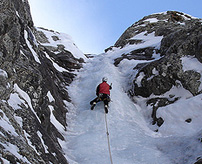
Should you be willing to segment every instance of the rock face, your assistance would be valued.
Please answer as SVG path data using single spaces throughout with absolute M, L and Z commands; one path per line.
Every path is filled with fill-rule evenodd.
M 201 74 L 194 70 L 185 70 L 183 67 L 183 58 L 196 58 L 200 62 L 202 62 L 201 57 L 202 57 L 201 48 L 202 50 L 201 38 L 202 34 L 201 23 L 201 19 L 197 19 L 183 13 L 178 12 L 174 11 L 169 11 L 165 13 L 154 14 L 147 16 L 142 19 L 134 24 L 125 31 L 115 44 L 114 47 L 118 47 L 123 49 L 129 45 L 133 45 L 144 44 L 145 40 L 139 39 L 138 38 L 139 35 L 143 35 L 146 37 L 154 33 L 154 37 L 162 37 L 161 44 L 157 47 L 148 46 L 148 47 L 141 48 L 130 51 L 126 54 L 124 54 L 120 57 L 115 59 L 115 63 L 116 67 L 123 59 L 134 60 L 144 60 L 147 62 L 143 62 L 135 66 L 134 69 L 137 72 L 135 77 L 133 80 L 133 85 L 130 91 L 131 96 L 136 96 L 149 97 L 153 94 L 154 95 L 159 96 L 171 90 L 172 87 L 180 85 L 187 90 L 194 96 L 202 92 L 200 88 L 201 82 Z M 158 60 L 154 60 L 153 54 L 161 55 Z M 111 46 L 110 49 L 106 49 L 106 51 L 114 49 Z
M 36 29 L 33 25 L 28 2 L 27 0 L 1 0 L 0 5 L 0 155 L 0 163 L 33 163 L 37 164 L 48 163 L 60 163 L 64 164 L 68 162 L 64 155 L 60 142 L 64 140 L 63 134 L 67 128 L 66 115 L 70 99 L 66 88 L 72 81 L 75 75 L 74 71 L 81 68 L 84 61 L 79 56 L 86 58 L 76 47 L 73 43 L 62 43 L 60 34 L 56 32 L 43 29 Z M 68 50 L 68 46 L 75 49 L 74 53 Z M 47 32 L 50 35 L 46 36 Z
M 176 102 L 183 96 L 176 92 L 177 91 L 183 90 L 187 92 L 189 96 L 195 96 L 202 93 L 202 80 L 201 82 L 202 73 L 200 69 L 194 69 L 190 66 L 193 60 L 201 68 L 202 48 L 201 40 L 202 32 L 202 27 L 201 29 L 202 20 L 195 18 L 183 13 L 174 11 L 169 11 L 162 13 L 154 14 L 147 16 L 135 23 L 125 31 L 115 44 L 115 45 L 105 50 L 108 53 L 112 53 L 120 49 L 120 51 L 125 52 L 119 57 L 114 59 L 115 66 L 122 68 L 124 64 L 127 60 L 131 61 L 136 60 L 138 64 L 134 65 L 132 73 L 128 76 L 131 80 L 128 85 L 130 95 L 138 104 L 138 96 L 145 100 L 145 108 L 153 110 L 151 112 L 147 111 L 147 112 L 151 113 L 152 120 L 151 124 L 160 127 L 164 122 L 164 118 L 158 116 L 158 110 L 162 110 L 160 108 Z M 184 122 L 190 123 L 193 119 L 187 118 Z M 150 39 L 152 35 L 153 39 L 151 43 Z M 158 39 L 158 43 L 154 41 Z M 158 132 L 158 128 L 154 131 Z M 200 159 L 197 163 L 201 163 Z
M 179 100 L 182 95 L 174 93 L 173 91 L 182 89 L 187 91 L 192 97 L 202 93 L 201 86 L 202 86 L 201 82 L 202 72 L 196 69 L 191 69 L 190 63 L 194 60 L 197 64 L 201 65 L 202 59 L 202 27 L 201 29 L 202 20 L 195 18 L 183 13 L 174 11 L 169 11 L 162 13 L 154 14 L 147 16 L 135 23 L 125 31 L 115 44 L 115 45 L 105 50 L 108 53 L 115 51 L 118 49 L 122 50 L 123 54 L 114 60 L 114 64 L 118 67 L 123 60 L 121 67 L 123 67 L 124 60 L 137 60 L 140 62 L 132 68 L 134 73 L 130 76 L 133 85 L 130 85 L 129 93 L 132 98 L 143 97 L 145 101 L 145 106 L 151 106 L 152 112 L 151 111 L 152 123 L 154 125 L 161 126 L 164 122 L 164 118 L 157 116 L 159 108 L 173 103 Z M 158 37 L 163 37 L 159 41 L 160 45 L 153 44 Z M 148 42 L 152 35 L 154 36 L 152 42 Z M 190 118 L 184 121 L 191 123 Z M 201 163 L 200 159 L 197 163 Z M 133 44 L 135 48 L 132 48 Z M 154 57 L 158 55 L 160 57 Z
M 155 14 L 145 17 L 137 22 L 127 29 L 120 38 L 115 44 L 115 47 L 122 47 L 133 44 L 138 44 L 144 42 L 143 40 L 133 39 L 137 35 L 144 32 L 145 37 L 146 36 L 153 32 L 155 36 L 164 36 L 161 42 L 160 49 L 155 49 L 155 47 L 150 47 L 133 51 L 127 54 L 122 55 L 122 57 L 115 60 L 115 65 L 118 65 L 120 61 L 126 58 L 130 60 L 132 59 L 141 60 L 152 60 L 152 55 L 154 52 L 159 53 L 161 57 L 158 61 L 148 62 L 144 64 L 142 63 L 138 65 L 133 69 L 138 69 L 138 73 L 134 81 L 134 94 L 139 95 L 145 97 L 149 97 L 152 93 L 156 95 L 160 95 L 168 91 L 175 85 L 176 81 L 180 81 L 182 83 L 183 87 L 190 91 L 194 96 L 201 92 L 199 89 L 200 83 L 199 78 L 200 80 L 201 75 L 193 70 L 189 71 L 184 71 L 183 68 L 181 58 L 185 56 L 192 56 L 196 58 L 202 63 L 201 56 L 202 58 L 201 49 L 201 37 L 202 33 L 201 26 L 201 19 L 192 18 L 191 16 L 179 12 L 169 11 L 166 13 Z M 137 85 L 137 80 L 142 74 L 146 75 L 141 79 L 141 85 Z M 157 75 L 153 74 L 155 69 L 156 74 Z

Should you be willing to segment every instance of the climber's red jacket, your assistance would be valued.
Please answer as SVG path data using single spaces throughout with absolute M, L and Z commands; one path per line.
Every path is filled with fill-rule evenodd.
M 110 89 L 112 89 L 112 87 L 108 84 L 105 82 L 103 82 L 97 86 L 96 93 L 97 96 L 101 93 L 105 94 L 110 95 Z

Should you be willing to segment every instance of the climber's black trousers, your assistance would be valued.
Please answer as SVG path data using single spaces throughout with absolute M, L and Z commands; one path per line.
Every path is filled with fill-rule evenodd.
M 105 103 L 103 104 L 108 106 L 109 101 L 110 103 L 110 99 L 109 95 L 105 94 L 99 94 L 99 96 L 95 98 L 95 99 L 90 102 L 91 106 L 94 102 L 96 103 L 100 101 L 103 101 Z

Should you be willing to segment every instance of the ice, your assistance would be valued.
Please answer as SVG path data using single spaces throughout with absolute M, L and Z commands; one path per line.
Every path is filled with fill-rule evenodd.
M 138 111 L 136 107 L 124 91 L 122 85 L 125 79 L 122 74 L 106 56 L 97 56 L 86 64 L 83 69 L 81 74 L 79 74 L 69 89 L 70 95 L 76 108 L 77 116 L 70 126 L 71 132 L 66 138 L 68 142 L 67 146 L 71 151 L 71 159 L 76 162 L 84 164 L 95 163 L 97 164 L 110 163 L 108 151 L 106 131 L 105 127 L 103 103 L 102 102 L 98 104 L 92 112 L 89 103 L 95 96 L 95 88 L 100 83 L 103 76 L 108 77 L 108 82 L 113 84 L 111 94 L 112 102 L 110 103 L 109 112 L 107 116 L 110 136 L 112 154 L 114 162 L 118 164 L 145 163 L 149 161 L 154 164 L 158 163 L 170 163 L 168 158 L 160 151 L 155 146 L 152 142 L 152 139 L 159 136 L 149 128 L 148 129 L 147 124 L 143 118 L 142 114 Z
M 200 107 L 202 96 L 193 97 L 191 93 L 182 87 L 179 81 L 179 86 L 175 86 L 169 91 L 158 97 L 168 97 L 173 94 L 177 97 L 181 97 L 181 99 L 175 103 L 158 109 L 157 117 L 163 117 L 165 121 L 160 128 L 151 124 L 151 106 L 145 106 L 146 99 L 141 97 L 133 98 L 137 103 L 133 102 L 128 96 L 126 91 L 129 89 L 129 84 L 137 73 L 133 68 L 139 63 L 152 62 L 144 60 L 129 60 L 125 59 L 121 61 L 118 67 L 114 67 L 114 59 L 133 50 L 150 46 L 159 46 L 162 37 L 155 37 L 153 32 L 145 37 L 143 32 L 133 39 L 142 39 L 146 42 L 138 45 L 127 45 L 121 49 L 116 47 L 111 51 L 95 56 L 87 61 L 84 66 L 77 75 L 73 82 L 68 88 L 69 93 L 73 103 L 68 114 L 68 118 L 72 118 L 68 123 L 66 135 L 66 144 L 62 143 L 63 150 L 65 150 L 68 161 L 72 164 L 101 164 L 110 163 L 105 125 L 105 116 L 102 102 L 98 103 L 93 111 L 91 111 L 89 102 L 96 97 L 95 90 L 97 86 L 101 81 L 104 76 L 108 77 L 108 84 L 112 83 L 111 100 L 109 107 L 109 112 L 107 115 L 111 151 L 114 164 L 175 164 L 194 163 L 197 157 L 201 155 L 202 144 L 197 140 L 202 131 L 200 126 L 202 123 L 201 118 L 202 116 Z M 183 65 L 185 68 L 197 62 L 193 60 L 188 65 L 188 59 L 183 58 Z M 158 60 L 160 56 L 154 53 L 154 60 Z M 143 72 L 139 77 L 139 86 L 141 80 L 144 76 Z M 158 70 L 152 69 L 153 74 L 158 75 Z M 191 118 L 190 124 L 184 120 Z M 155 97 L 152 94 L 150 98 Z M 158 129 L 158 133 L 154 131 Z

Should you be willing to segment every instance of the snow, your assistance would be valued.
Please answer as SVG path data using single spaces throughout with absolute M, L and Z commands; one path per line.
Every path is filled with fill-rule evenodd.
M 16 121 L 20 126 L 22 129 L 23 127 L 23 122 L 22 118 L 16 115 L 14 115 L 14 117 Z
M 1 160 L 3 160 L 3 164 L 9 164 L 11 163 L 7 160 L 1 157 Z
M 168 97 L 171 95 L 176 95 L 172 99 L 178 97 L 182 98 L 173 104 L 158 109 L 157 116 L 163 118 L 165 122 L 160 128 L 151 124 L 151 106 L 145 106 L 146 99 L 141 97 L 134 97 L 135 103 L 129 98 L 126 92 L 129 88 L 130 83 L 127 79 L 132 80 L 137 73 L 133 68 L 139 63 L 148 62 L 152 61 L 147 61 L 129 60 L 125 59 L 121 61 L 118 67 L 114 67 L 114 59 L 133 50 L 150 46 L 159 47 L 162 37 L 157 37 L 152 33 L 145 36 L 144 32 L 131 39 L 139 39 L 144 40 L 144 43 L 136 45 L 127 45 L 121 49 L 116 47 L 111 51 L 95 56 L 87 61 L 83 68 L 78 73 L 72 84 L 67 88 L 73 103 L 69 109 L 68 118 L 70 118 L 66 134 L 66 146 L 64 142 L 61 143 L 64 151 L 70 164 L 84 164 L 95 163 L 97 164 L 110 163 L 105 125 L 105 116 L 102 102 L 98 103 L 93 111 L 91 111 L 89 102 L 95 98 L 95 90 L 97 86 L 101 81 L 104 76 L 108 77 L 108 84 L 112 83 L 111 98 L 107 119 L 109 131 L 110 144 L 112 155 L 113 163 L 118 164 L 162 164 L 175 164 L 194 163 L 197 157 L 201 155 L 202 144 L 198 140 L 202 130 L 200 126 L 202 124 L 201 104 L 202 95 L 193 97 L 191 93 L 182 87 L 180 82 L 168 92 L 158 97 Z M 190 66 L 195 65 L 198 61 L 192 60 L 188 65 L 188 59 L 183 59 L 183 67 L 185 70 L 190 68 Z M 159 54 L 153 53 L 154 61 L 160 58 Z M 154 69 L 151 71 L 154 75 L 158 74 L 158 70 Z M 145 76 L 142 72 L 139 77 L 139 81 Z M 185 120 L 191 118 L 192 122 L 188 123 Z M 196 68 L 198 72 L 201 66 Z M 152 94 L 150 98 L 156 96 Z M 67 108 L 71 105 L 67 103 Z M 154 131 L 158 128 L 158 132 Z
M 0 76 L 2 76 L 6 78 L 8 78 L 8 76 L 7 72 L 1 69 L 0 70 Z
M 15 94 L 14 96 L 18 97 L 17 98 L 17 99 L 18 102 L 22 102 L 21 98 L 23 98 L 24 102 L 25 100 L 26 102 L 32 111 L 33 113 L 36 117 L 40 123 L 41 123 L 41 122 L 33 108 L 32 104 L 31 103 L 31 99 L 27 93 L 21 89 L 19 87 L 17 84 L 14 84 L 14 93 L 15 91 L 18 95 Z M 18 107 L 17 103 L 16 105 L 11 103 L 11 105 L 13 105 L 14 109 L 16 108 L 14 107 Z M 12 96 L 13 95 L 13 94 L 10 95 Z M 12 97 L 11 98 L 11 99 L 12 100 Z M 9 101 L 11 102 L 13 101 L 11 101 Z
M 158 48 L 159 44 L 161 41 L 163 37 L 164 36 L 155 36 L 155 32 L 149 33 L 151 34 L 145 34 L 148 32 L 143 32 L 139 34 L 134 36 L 135 37 L 130 38 L 133 40 L 133 39 L 136 40 L 134 39 L 141 40 L 142 40 L 146 43 L 141 44 L 141 46 L 146 47 L 150 47 L 148 46 L 153 47 L 154 47 Z
M 8 103 L 13 109 L 18 110 L 16 109 L 21 109 L 20 105 L 23 104 L 27 107 L 28 107 L 24 100 L 20 98 L 18 93 L 14 93 L 10 94 L 10 99 L 9 97 Z
M 136 82 L 139 88 L 140 86 L 141 88 L 141 82 L 145 75 L 144 72 L 141 72 L 138 77 L 137 76 Z
M 14 136 L 18 136 L 18 135 L 15 131 L 15 129 L 12 125 L 9 119 L 1 109 L 0 108 L 0 112 L 3 113 L 3 117 L 4 118 L 0 117 L 0 124 L 3 129 L 9 133 L 10 133 Z
M 53 113 L 54 109 L 54 107 L 50 105 L 49 104 L 50 114 L 51 112 L 50 117 L 50 122 L 62 133 L 64 133 L 65 128 L 64 127 L 59 121 L 58 122 Z
M 24 162 L 30 164 L 31 164 L 25 157 L 19 154 L 19 150 L 17 146 L 10 143 L 2 143 L 3 147 L 4 145 L 5 150 L 10 152 L 14 155 L 19 159 L 20 159 Z
M 40 43 L 44 46 L 48 46 L 57 47 L 59 45 L 64 45 L 65 49 L 66 50 L 72 53 L 74 57 L 80 59 L 78 58 L 83 58 L 85 60 L 87 59 L 85 55 L 81 52 L 75 44 L 71 37 L 69 35 L 62 33 L 55 32 L 46 30 L 39 28 L 37 28 L 37 31 L 41 31 L 45 34 L 48 39 L 49 43 Z M 53 36 L 55 36 L 59 39 L 57 41 L 53 40 Z
M 151 22 L 149 23 L 154 23 L 160 21 L 156 18 L 152 18 L 144 20 L 144 22 L 147 21 Z
M 45 153 L 49 153 L 47 149 L 49 148 L 46 146 L 42 137 L 42 133 L 41 135 L 40 131 L 37 131 L 37 135 L 38 135 L 44 148 L 45 152 Z
M 132 102 L 124 91 L 121 84 L 125 81 L 122 74 L 105 56 L 98 56 L 92 61 L 86 64 L 82 71 L 82 74 L 79 74 L 69 89 L 73 101 L 77 109 L 77 116 L 70 126 L 71 135 L 67 135 L 68 144 L 67 146 L 71 151 L 72 160 L 75 160 L 75 162 L 84 164 L 91 163 L 101 164 L 102 163 L 110 163 L 109 159 L 105 126 L 103 104 L 101 103 L 97 104 L 94 111 L 88 110 L 90 109 L 89 102 L 94 98 L 96 85 L 101 81 L 102 76 L 107 76 L 109 83 L 113 83 L 113 88 L 111 92 L 112 101 L 110 105 L 108 117 L 108 121 L 112 153 L 114 163 L 120 164 L 143 163 L 147 161 L 151 161 L 156 164 L 158 160 L 161 163 L 170 163 L 168 158 L 161 153 L 152 143 L 150 137 L 155 138 L 159 135 L 149 129 L 141 113 L 137 109 L 133 102 Z M 161 159 L 157 158 L 161 155 Z M 151 151 L 153 152 L 151 156 Z
M 24 37 L 26 41 L 27 45 L 32 53 L 35 60 L 37 62 L 41 64 L 37 54 L 32 47 L 32 46 L 29 41 L 28 38 L 28 33 L 25 29 L 24 32 Z
M 186 56 L 181 58 L 183 67 L 184 72 L 185 71 L 190 70 L 194 70 L 199 72 L 202 73 L 202 66 L 200 62 L 195 58 L 192 56 Z
M 36 149 L 35 146 L 33 146 L 31 141 L 30 140 L 31 137 L 30 136 L 25 130 L 23 130 L 24 134 L 25 137 L 30 147 L 31 146 L 35 152 L 39 155 L 40 155 Z
M 62 67 L 61 67 L 50 58 L 48 54 L 45 52 L 46 58 L 48 58 L 50 60 L 52 60 L 50 61 L 54 64 L 53 65 L 57 71 L 58 70 L 60 72 L 68 72 L 68 70 L 67 70 Z
M 201 74 L 202 74 L 202 65 L 197 59 L 192 56 L 186 56 L 181 58 L 183 69 L 184 71 L 193 70 Z M 202 90 L 202 76 L 200 79 L 201 84 L 200 85 L 199 90 Z
M 160 129 L 160 133 L 161 133 L 166 136 L 172 135 L 179 136 L 189 136 L 198 133 L 201 129 L 202 119 L 201 104 L 202 106 L 201 98 L 202 100 L 202 95 L 199 95 L 186 100 L 180 100 L 174 104 L 164 107 L 161 108 L 158 113 L 158 117 L 160 117 L 165 118 L 164 123 Z M 190 118 L 192 119 L 191 123 L 188 123 L 184 121 L 188 119 Z
M 50 102 L 56 101 L 55 100 L 52 95 L 50 91 L 49 90 L 47 94 L 49 101 Z
M 141 32 L 143 33 L 138 34 L 131 38 L 129 39 L 132 40 L 142 40 L 143 42 L 143 43 L 135 45 L 130 45 L 128 44 L 126 45 L 122 48 L 113 47 L 112 51 L 108 51 L 107 54 L 111 59 L 115 59 L 119 57 L 121 57 L 122 54 L 129 54 L 130 52 L 135 50 L 138 49 L 149 47 L 154 47 L 155 49 L 159 49 L 161 44 L 161 40 L 163 39 L 163 36 L 155 36 L 155 32 L 149 33 L 151 34 L 146 34 L 146 32 Z M 154 52 L 153 56 L 151 56 L 155 58 L 155 60 L 156 60 L 160 58 L 160 55 Z M 145 61 L 143 62 L 147 62 L 149 61 Z

